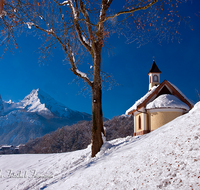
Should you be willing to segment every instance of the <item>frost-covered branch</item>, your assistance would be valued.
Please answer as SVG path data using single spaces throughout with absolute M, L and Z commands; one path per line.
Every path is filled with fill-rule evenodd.
M 76 68 L 75 64 L 72 65 L 74 65 L 71 69 L 72 72 L 77 76 L 81 78 L 88 83 L 90 87 L 93 87 L 93 82 L 91 82 L 87 76 L 87 74 L 82 72 L 77 69 L 79 68 Z
M 69 5 L 69 0 L 65 0 L 67 1 L 63 1 L 63 2 L 59 4 L 60 6 L 65 5 Z

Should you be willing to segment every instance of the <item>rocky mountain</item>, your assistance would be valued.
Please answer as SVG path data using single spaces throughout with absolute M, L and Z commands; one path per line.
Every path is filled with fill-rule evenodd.
M 60 127 L 67 125 L 71 125 L 79 121 L 83 120 L 87 120 L 87 121 L 92 119 L 91 115 L 87 114 L 87 113 L 75 111 L 58 102 L 50 96 L 41 90 L 39 89 L 34 90 L 21 101 L 16 103 L 9 101 L 7 102 L 2 100 L 0 96 L 0 144 L 8 144 L 17 145 L 22 143 L 26 143 L 29 139 L 33 139 L 37 137 L 40 137 L 50 132 L 55 130 Z

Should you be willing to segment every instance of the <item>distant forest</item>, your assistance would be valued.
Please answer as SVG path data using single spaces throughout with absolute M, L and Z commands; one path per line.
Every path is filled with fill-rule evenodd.
M 83 149 L 87 147 L 91 142 L 92 136 L 92 121 L 82 121 L 71 126 L 67 126 L 60 128 L 53 132 L 49 134 L 47 134 L 42 137 L 31 140 L 28 141 L 25 145 L 25 146 L 20 147 L 19 152 L 20 153 L 31 153 L 35 154 L 40 153 L 53 153 L 68 152 Z M 134 132 L 134 121 L 133 116 L 117 116 L 110 120 L 108 120 L 104 122 L 104 126 L 106 131 L 106 139 L 107 141 L 112 140 L 118 138 L 122 138 L 128 136 L 132 136 Z

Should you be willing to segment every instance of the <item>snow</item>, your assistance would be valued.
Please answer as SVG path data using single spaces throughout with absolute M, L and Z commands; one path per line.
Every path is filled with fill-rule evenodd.
M 146 109 L 163 108 L 179 108 L 184 109 L 188 111 L 190 109 L 188 105 L 187 105 L 181 101 L 176 97 L 174 95 L 168 94 L 164 94 L 162 95 L 161 95 L 153 101 L 148 104 L 147 103 Z
M 54 33 L 53 29 L 49 29 L 51 30 L 45 30 L 49 33 Z
M 75 63 L 75 60 L 74 53 L 72 53 L 73 62 Z
M 7 13 L 7 12 L 3 10 L 2 9 L 2 13 L 0 13 L 0 18 L 4 17 L 2 16 L 5 15 L 6 17 Z
M 29 112 L 36 113 L 45 117 L 62 117 L 69 118 L 74 115 L 74 116 L 81 115 L 85 119 L 84 114 L 77 111 L 72 110 L 63 104 L 57 101 L 49 95 L 39 89 L 33 89 L 31 93 L 25 97 L 22 101 L 15 103 L 10 100 L 9 101 L 5 101 L 0 98 L 0 127 L 3 127 L 3 125 L 11 124 L 14 122 L 26 121 L 26 120 L 30 121 L 30 117 L 32 117 L 29 113 Z M 32 123 L 37 123 L 33 118 Z
M 142 136 L 130 137 L 116 139 L 108 142 L 105 142 L 100 151 L 94 159 L 90 157 L 91 146 L 83 150 L 66 153 L 53 154 L 3 155 L 0 156 L 0 188 L 6 190 L 14 189 L 12 190 L 26 189 L 33 190 L 40 189 L 51 190 L 55 189 L 64 190 L 103 190 L 123 189 L 130 190 L 156 190 L 160 189 L 167 190 L 200 190 L 200 171 L 199 167 L 200 163 L 200 103 L 199 101 L 190 112 L 177 118 L 169 123 L 150 133 Z
M 39 89 L 34 90 L 36 89 L 32 90 L 32 92 L 24 98 L 21 102 L 23 105 L 24 109 L 25 109 L 29 112 L 39 112 L 43 111 L 43 110 L 48 112 L 48 110 L 50 114 L 50 112 L 45 106 L 45 104 L 42 104 L 40 101 L 40 100 L 38 96 Z
M 125 114 L 128 115 L 128 113 L 134 110 L 137 110 L 137 106 L 139 105 L 147 99 L 155 90 L 159 85 L 157 86 L 153 86 L 149 92 L 147 93 L 141 98 L 137 101 L 136 100 L 135 104 L 126 111 Z M 180 90 L 174 85 L 170 82 L 168 81 L 184 98 L 192 105 L 194 105 Z M 185 107 L 184 105 L 183 107 Z M 150 109 L 149 107 L 148 109 Z
M 59 5 L 65 5 L 65 4 L 69 5 L 69 1 L 68 0 L 63 2 Z
M 67 0 L 69 1 L 63 1 L 67 3 L 67 5 L 70 5 L 74 19 L 77 19 L 77 13 L 72 2 L 72 0 Z
M 8 102 L 4 101 L 0 98 L 0 144 L 10 144 L 17 145 L 21 143 L 25 143 L 31 138 L 41 137 L 47 133 L 51 132 L 51 131 L 63 126 L 70 125 L 82 120 L 92 120 L 92 115 L 82 112 L 75 111 L 70 109 L 64 105 L 58 102 L 50 96 L 41 90 L 39 89 L 34 90 L 21 101 L 16 103 L 9 101 Z M 0 187 L 1 190 L 1 184 Z
M 72 2 L 72 0 L 65 0 L 67 1 L 63 1 L 60 5 L 67 5 L 71 7 L 69 8 L 71 8 L 74 19 L 77 19 L 77 13 Z
M 27 22 L 24 24 L 27 24 L 28 28 L 31 29 L 31 26 L 35 24 L 31 22 Z
M 10 104 L 13 103 L 15 103 L 11 100 L 10 100 L 6 102 Z
M 25 123 L 24 124 L 28 126 L 30 122 L 30 120 L 36 125 L 41 125 L 41 122 L 36 119 L 38 118 L 35 118 L 35 115 L 32 115 L 27 113 L 22 110 L 14 110 L 9 113 L 5 115 L 0 117 L 0 130 L 3 132 L 7 131 L 7 133 L 9 133 L 8 131 L 13 129 L 11 127 L 12 125 L 13 127 L 21 122 Z M 10 125 L 10 129 L 8 126 Z
M 4 115 L 8 114 L 8 113 L 18 109 L 21 110 L 23 109 L 23 104 L 20 102 L 16 103 L 11 101 L 11 100 L 7 101 L 3 101 L 3 105 L 4 111 L 3 109 L 4 113 L 3 112 Z
M 82 72 L 77 69 L 76 68 L 76 72 L 82 76 L 80 77 L 87 78 L 88 78 L 86 74 Z
M 126 111 L 125 113 L 127 116 L 129 112 L 133 110 L 136 110 L 138 105 L 139 105 L 143 102 L 155 91 L 158 86 L 153 86 L 149 92 L 147 93 L 141 98 L 137 101 L 136 100 L 135 104 Z
M 85 43 L 90 46 L 91 46 L 91 45 L 85 37 L 86 36 L 82 35 L 82 38 Z
M 41 113 L 50 116 L 52 115 L 52 113 L 59 117 L 69 117 L 70 115 L 73 111 L 61 103 L 58 102 L 50 96 L 41 90 L 39 89 L 33 89 L 31 93 L 24 98 L 25 99 L 20 102 L 23 104 L 23 108 L 27 110 L 29 112 L 35 112 L 40 114 Z
M 13 146 L 11 145 L 4 145 L 0 147 L 4 148 L 11 148 Z
M 92 46 L 91 42 L 87 42 L 89 41 L 85 38 L 86 37 L 82 35 L 83 41 L 88 45 L 91 47 Z
M 103 7 L 103 4 L 102 4 L 99 17 L 101 19 Z
M 46 116 L 50 117 L 54 114 L 59 117 L 69 117 L 72 112 L 77 113 L 79 113 L 77 111 L 73 111 L 67 107 L 63 104 L 58 102 L 50 96 L 41 90 L 39 89 L 35 89 L 21 101 L 16 103 L 9 101 L 8 102 L 4 101 L 3 102 L 3 109 L 4 107 L 3 113 L 4 111 L 3 115 L 6 115 L 10 113 L 11 112 L 13 112 L 9 117 L 10 119 L 11 115 L 15 114 L 15 112 L 12 111 L 22 110 L 23 111 L 24 110 L 28 112 L 34 112 L 44 116 L 46 115 Z M 22 112 L 21 113 L 24 115 Z

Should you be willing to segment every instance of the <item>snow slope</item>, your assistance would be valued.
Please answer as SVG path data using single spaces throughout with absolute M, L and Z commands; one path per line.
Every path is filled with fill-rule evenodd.
M 159 189 L 168 190 L 200 190 L 200 101 L 190 112 L 177 118 L 169 123 L 146 135 L 135 137 L 129 137 L 110 141 L 105 143 L 100 151 L 95 158 L 90 158 L 90 146 L 86 149 L 69 153 L 34 155 L 4 155 L 0 156 L 0 188 L 6 190 L 40 190 L 44 189 L 51 190 L 55 189 L 64 190 L 111 190 L 115 189 L 124 190 L 155 190 Z

